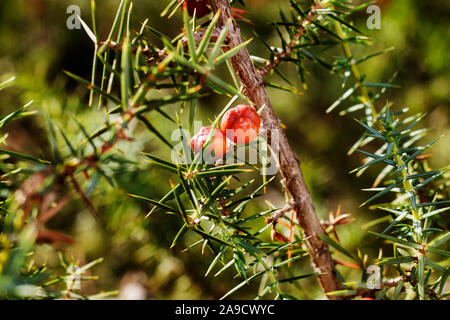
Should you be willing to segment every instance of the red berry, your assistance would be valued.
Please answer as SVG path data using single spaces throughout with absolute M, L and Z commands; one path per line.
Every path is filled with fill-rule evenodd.
M 222 119 L 220 128 L 226 133 L 228 138 L 239 144 L 247 144 L 256 138 L 259 132 L 261 121 L 259 115 L 253 107 L 246 105 L 239 105 L 234 108 L 227 111 Z
M 224 133 L 220 128 L 216 128 L 210 146 L 210 152 L 215 151 L 215 160 L 222 158 L 226 154 L 227 150 L 227 146 L 226 137 Z M 196 154 L 202 151 L 203 145 L 204 145 L 211 130 L 211 127 L 203 127 L 197 134 L 192 137 L 191 142 L 192 149 L 194 152 Z
M 200 18 L 210 13 L 211 11 L 209 5 L 209 1 L 207 0 L 185 0 L 184 4 L 183 2 L 183 7 L 187 7 L 188 13 L 191 16 L 193 16 L 195 10 L 196 18 Z M 183 0 L 178 0 L 179 3 Z

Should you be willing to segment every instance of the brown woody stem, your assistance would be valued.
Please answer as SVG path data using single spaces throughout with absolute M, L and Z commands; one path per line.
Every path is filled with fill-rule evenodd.
M 336 275 L 332 258 L 327 244 L 318 237 L 323 230 L 302 174 L 299 161 L 289 144 L 286 136 L 280 126 L 280 121 L 275 114 L 265 87 L 264 82 L 251 60 L 247 49 L 243 48 L 240 52 L 231 58 L 232 65 L 243 87 L 243 93 L 258 107 L 265 106 L 261 115 L 265 128 L 269 131 L 278 131 L 280 148 L 280 168 L 282 176 L 285 181 L 286 190 L 291 198 L 293 206 L 300 224 L 302 228 L 315 272 L 320 273 L 319 280 L 325 293 L 341 289 L 341 284 Z M 209 0 L 214 12 L 220 9 L 219 27 L 223 27 L 232 16 L 228 0 Z M 235 47 L 243 43 L 239 26 L 233 20 L 228 36 L 230 46 Z M 335 296 L 328 296 L 329 299 L 341 299 Z

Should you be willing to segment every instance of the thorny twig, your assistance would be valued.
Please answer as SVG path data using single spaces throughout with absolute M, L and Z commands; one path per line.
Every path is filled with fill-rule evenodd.
M 325 293 L 340 290 L 341 284 L 336 275 L 333 262 L 328 246 L 319 236 L 323 231 L 313 203 L 302 173 L 298 159 L 280 126 L 280 121 L 275 114 L 262 77 L 255 67 L 246 48 L 244 48 L 231 58 L 231 63 L 243 87 L 243 92 L 257 108 L 266 107 L 262 109 L 261 116 L 266 130 L 279 133 L 280 161 L 280 170 L 283 178 L 286 182 L 286 189 L 295 204 L 293 209 L 302 228 L 311 259 L 316 272 L 320 274 L 319 281 Z M 228 0 L 210 0 L 214 12 L 220 11 L 219 26 L 223 26 L 233 17 Z M 228 33 L 230 47 L 236 47 L 243 43 L 239 26 L 233 20 Z M 342 299 L 335 296 L 326 296 L 330 299 Z
M 276 212 L 275 214 L 271 216 L 266 219 L 266 223 L 276 222 L 281 218 L 288 212 L 294 209 L 294 207 L 292 203 L 289 203 L 284 206 L 284 207 L 277 211 Z
M 315 9 L 319 9 L 322 7 L 319 5 L 313 7 L 303 22 L 302 22 L 298 31 L 295 35 L 292 40 L 287 46 L 285 50 L 277 53 L 273 58 L 273 62 L 267 62 L 265 66 L 258 71 L 261 78 L 264 78 L 269 72 L 275 68 L 285 59 L 291 56 L 293 52 L 294 48 L 298 43 L 304 32 L 306 28 L 312 21 L 317 14 Z

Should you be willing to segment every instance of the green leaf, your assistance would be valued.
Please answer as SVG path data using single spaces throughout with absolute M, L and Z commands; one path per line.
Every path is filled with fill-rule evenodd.
M 253 172 L 255 170 L 249 169 L 214 169 L 212 170 L 208 170 L 199 172 L 195 174 L 195 177 L 215 177 L 224 176 L 235 175 L 241 173 L 249 172 Z
M 99 258 L 85 265 L 77 270 L 77 272 L 81 272 L 82 273 L 86 271 L 96 265 L 104 261 L 104 258 Z
M 0 84 L 0 91 L 7 87 L 8 86 L 13 82 L 15 81 L 15 77 L 11 77 L 11 78 L 1 83 Z
M 418 288 L 419 296 L 420 300 L 424 300 L 425 296 L 424 290 L 425 284 L 424 272 L 425 270 L 424 258 L 423 254 L 419 253 L 418 256 L 418 263 L 417 267 L 418 275 Z
M 418 207 L 423 207 L 434 206 L 438 206 L 444 204 L 450 204 L 450 200 L 445 200 L 443 201 L 437 201 L 422 203 L 417 204 Z
M 429 259 L 425 257 L 423 257 L 424 261 L 424 263 L 437 271 L 443 274 L 445 273 L 447 269 L 444 267 Z
M 129 104 L 131 88 L 131 52 L 128 35 L 124 40 L 122 44 L 121 75 L 121 96 L 122 100 L 121 101 L 123 108 L 129 109 Z
M 72 155 L 72 156 L 77 157 L 78 155 L 75 149 L 66 135 L 61 128 L 58 127 L 58 130 L 63 138 L 70 151 Z
M 235 236 L 236 241 L 241 245 L 241 247 L 244 249 L 248 252 L 251 253 L 257 253 L 263 255 L 264 255 L 264 252 L 263 252 L 259 249 L 253 246 L 249 243 L 244 241 L 243 238 Z
M 447 231 L 434 239 L 427 245 L 428 249 L 430 247 L 438 247 L 442 244 L 447 243 L 449 240 L 450 242 L 450 231 Z
M 197 213 L 199 210 L 199 204 L 196 197 L 195 191 L 192 186 L 190 181 L 184 178 L 183 174 L 179 166 L 177 166 L 177 173 L 183 187 L 189 199 L 196 211 Z
M 188 16 L 187 6 L 183 7 L 183 15 L 184 29 L 186 36 L 188 45 L 188 49 L 192 60 L 197 62 L 196 50 L 195 41 L 192 28 L 190 23 L 189 14 Z
M 359 167 L 349 172 L 350 174 L 361 170 L 367 167 L 369 167 L 375 164 L 380 162 L 384 162 L 391 166 L 395 166 L 395 162 L 394 165 L 391 160 L 390 160 L 385 157 L 381 157 L 370 161 Z M 358 149 L 353 149 L 356 150 Z
M 200 235 L 205 239 L 207 239 L 212 240 L 230 247 L 235 248 L 235 245 L 219 238 L 215 236 L 197 228 L 193 228 L 192 230 Z
M 64 161 L 63 160 L 58 149 L 58 145 L 57 143 L 56 136 L 53 124 L 48 114 L 46 113 L 45 112 L 45 116 L 49 131 L 49 135 L 50 143 L 54 159 L 56 163 L 61 163 Z
M 253 275 L 244 281 L 243 281 L 236 286 L 225 294 L 225 295 L 220 298 L 221 301 L 238 290 L 243 287 L 247 284 L 249 284 L 250 281 L 262 275 L 267 271 L 265 270 L 264 270 Z
M 173 166 L 166 165 L 162 163 L 154 161 L 150 161 L 146 161 L 152 165 L 159 167 L 163 169 L 172 173 L 177 174 L 177 169 L 172 167 Z
M 324 31 L 332 36 L 336 38 L 341 42 L 342 42 L 346 41 L 343 39 L 338 35 L 324 26 L 314 21 L 311 21 L 312 25 L 313 24 L 320 29 Z
M 432 247 L 427 246 L 425 249 L 426 252 L 430 252 L 438 254 L 445 256 L 450 257 L 450 252 L 445 250 L 443 250 Z
M 52 162 L 45 160 L 37 158 L 27 155 L 4 149 L 0 149 L 0 154 L 6 154 L 10 156 L 15 157 L 21 158 L 27 160 L 29 160 L 43 164 L 52 164 Z
M 450 273 L 450 267 L 447 267 L 446 271 L 441 277 L 441 279 L 439 285 L 439 289 L 438 294 L 441 295 L 445 285 L 446 285 L 448 277 Z
M 238 275 L 242 276 L 245 279 L 247 279 L 247 274 L 244 266 L 246 263 L 245 257 L 239 250 L 235 249 L 233 251 L 233 257 L 235 266 L 238 273 Z
M 142 196 L 131 194 L 127 194 L 135 198 L 149 202 L 154 205 L 166 211 L 174 213 L 180 214 L 180 210 L 176 209 L 173 207 L 158 201 L 154 200 Z
M 414 187 L 415 190 L 418 190 L 434 180 L 440 177 L 444 174 L 444 171 L 441 172 L 431 177 L 426 179 L 422 182 L 418 184 L 415 186 Z
M 422 249 L 422 246 L 419 244 L 411 242 L 405 241 L 407 240 L 400 239 L 387 235 L 369 231 L 369 233 L 373 234 L 378 237 L 384 238 L 385 239 L 402 245 L 408 247 L 416 249 Z
M 204 54 L 205 48 L 207 48 L 207 46 L 211 39 L 212 34 L 214 30 L 218 20 L 220 16 L 220 12 L 216 12 L 213 19 L 212 20 L 208 26 L 202 39 L 197 49 L 196 53 L 197 57 L 199 57 Z
M 92 89 L 97 92 L 106 97 L 115 103 L 120 104 L 121 104 L 121 101 L 116 97 L 115 97 L 101 89 L 97 86 L 92 84 L 88 81 L 68 71 L 64 71 L 64 73 L 78 82 L 84 85 L 90 90 Z
M 403 287 L 403 281 L 400 281 L 397 285 L 395 289 L 393 294 L 393 298 L 391 299 L 396 300 L 397 300 L 400 294 Z
M 201 212 L 202 214 L 206 212 L 209 208 L 219 196 L 220 193 L 230 181 L 231 177 L 229 177 L 226 179 L 217 186 L 208 198 L 204 204 L 201 209 Z
M 174 193 L 182 194 L 184 189 L 183 188 L 181 184 L 178 184 L 175 188 L 169 191 L 164 197 L 160 199 L 159 203 L 165 203 L 169 201 L 174 199 Z M 158 207 L 154 206 L 145 217 L 147 219 L 157 208 Z
M 341 253 L 353 260 L 353 261 L 360 262 L 359 259 L 356 258 L 349 252 L 336 242 L 323 233 L 321 233 L 317 236 L 331 246 L 333 247 Z
M 170 11 L 175 7 L 174 11 L 175 10 L 176 10 L 185 2 L 183 1 L 171 0 L 171 1 L 165 8 L 161 13 L 160 16 L 163 17 Z
M 164 106 L 170 104 L 185 101 L 191 100 L 195 98 L 199 98 L 203 96 L 201 95 L 195 94 L 195 91 L 191 91 L 186 95 L 169 95 L 159 99 L 153 99 L 143 102 L 142 105 L 137 108 L 133 111 L 135 115 L 138 115 L 150 111 L 154 110 L 158 110 L 160 106 Z
M 279 209 L 273 209 L 259 213 L 251 215 L 248 217 L 237 222 L 239 224 L 244 224 L 256 219 L 263 217 L 272 213 L 273 213 Z
M 300 49 L 299 52 L 312 61 L 317 63 L 321 65 L 326 68 L 326 69 L 331 71 L 333 68 L 334 67 L 317 55 L 312 51 L 305 49 Z
M 376 294 L 375 300 L 382 300 L 386 294 L 387 290 L 387 288 L 385 287 Z
M 343 289 L 345 290 L 340 290 L 329 292 L 326 294 L 329 296 L 348 296 L 355 295 L 357 294 L 357 290 Z
M 419 150 L 412 154 L 405 162 L 408 163 L 420 154 L 427 149 L 441 138 L 439 137 L 433 140 L 425 146 L 417 148 L 419 149 Z
M 95 154 L 96 152 L 97 154 L 97 149 L 94 142 L 91 138 L 84 126 L 74 117 L 72 116 L 73 119 L 76 123 L 87 140 L 91 146 Z
M 294 87 L 293 88 L 289 88 L 272 82 L 266 82 L 266 86 L 269 87 L 275 88 L 281 90 L 295 94 L 300 95 L 302 94 L 299 90 Z
M 230 267 L 234 264 L 234 260 L 230 260 L 227 264 L 218 271 L 214 276 L 215 277 L 219 275 Z
M 235 55 L 245 47 L 253 40 L 251 39 L 248 40 L 229 50 L 220 56 L 214 59 L 213 64 L 214 62 L 214 66 L 217 66 L 229 59 Z
M 323 274 L 319 273 L 309 273 L 311 274 L 306 274 L 298 276 L 288 278 L 284 279 L 278 280 L 278 283 L 291 283 L 297 280 L 313 277 L 319 276 Z
M 97 38 L 96 36 L 91 30 L 88 26 L 82 19 L 81 17 L 77 16 L 78 20 L 80 21 L 83 28 L 88 36 L 92 41 L 94 44 L 95 46 L 97 43 Z
M 142 152 L 141 154 L 142 154 L 151 159 L 155 162 L 160 163 L 160 164 L 168 166 L 176 170 L 177 168 L 178 167 L 174 164 L 170 162 L 156 156 L 151 154 Z
M 185 223 L 176 235 L 170 247 L 171 248 L 173 248 L 181 238 L 189 229 L 187 225 Z
M 121 28 L 120 25 L 123 24 L 123 18 L 125 14 L 126 9 L 128 6 L 129 0 L 121 0 L 121 1 L 113 23 L 111 30 L 108 36 L 108 40 L 111 40 L 118 30 Z M 118 37 L 119 38 L 120 34 Z
M 352 106 L 348 108 L 347 108 L 339 113 L 340 116 L 343 116 L 350 113 L 355 112 L 364 108 L 365 106 L 366 105 L 361 103 Z
M 400 86 L 395 85 L 388 83 L 367 83 L 367 82 L 363 84 L 365 87 L 374 87 L 391 88 L 400 88 Z
M 207 277 L 210 272 L 211 272 L 214 267 L 220 260 L 224 254 L 227 248 L 225 245 L 219 253 L 213 260 L 207 270 L 205 274 L 205 277 Z
M 367 200 L 362 204 L 359 206 L 361 207 L 367 204 L 380 197 L 389 192 L 396 187 L 402 184 L 402 182 L 397 182 L 399 183 L 395 183 L 385 188 L 381 191 Z
M 382 260 L 376 263 L 378 265 L 383 265 L 385 264 L 392 265 L 405 263 L 409 263 L 415 260 L 415 258 L 414 257 L 404 256 L 406 257 L 402 257 L 396 258 L 397 257 L 389 258 L 385 258 Z
M 335 20 L 344 25 L 350 29 L 356 32 L 356 33 L 363 34 L 360 31 L 353 26 L 342 19 L 341 19 L 333 12 L 329 13 L 327 16 Z M 346 41 L 345 39 L 344 41 Z
M 388 227 L 384 229 L 382 233 L 384 234 L 397 224 L 403 220 L 407 215 L 407 213 L 409 212 L 405 211 L 392 222 Z
M 450 210 L 450 207 L 445 207 L 447 208 L 442 208 L 434 210 L 425 214 L 420 217 L 423 219 L 425 219 L 440 213 L 445 212 L 449 210 Z
M 359 64 L 372 58 L 377 56 L 382 55 L 386 53 L 394 50 L 394 47 L 390 47 L 383 50 L 369 55 L 363 58 L 359 59 L 355 62 L 355 64 Z M 366 86 L 369 84 L 367 83 L 363 84 Z
M 219 56 L 222 47 L 224 43 L 230 27 L 232 22 L 232 21 L 231 17 L 226 23 L 224 27 L 221 31 L 215 44 L 209 56 L 209 61 L 207 66 L 212 67 L 213 64 L 215 59 Z
M 191 224 L 186 213 L 186 211 L 180 198 L 178 193 L 176 192 L 175 191 L 175 187 L 174 187 L 171 182 L 172 195 L 173 194 L 179 210 L 178 212 L 179 212 L 186 226 L 191 227 Z
M 0 129 L 4 127 L 8 122 L 16 118 L 16 119 L 20 117 L 24 112 L 33 102 L 34 101 L 30 101 L 30 102 L 20 108 L 14 112 L 8 115 L 0 120 Z
M 410 175 L 406 178 L 409 179 L 415 179 L 431 175 L 439 175 L 443 173 L 445 171 L 428 171 L 426 172 L 419 173 L 417 174 Z
M 382 134 L 376 130 L 372 128 L 363 122 L 362 122 L 357 119 L 353 119 L 356 121 L 376 137 L 383 140 L 386 140 L 386 137 Z
M 143 123 L 145 127 L 157 137 L 165 144 L 170 148 L 172 149 L 173 147 L 171 143 L 154 127 L 146 117 L 142 115 L 138 115 L 137 118 Z

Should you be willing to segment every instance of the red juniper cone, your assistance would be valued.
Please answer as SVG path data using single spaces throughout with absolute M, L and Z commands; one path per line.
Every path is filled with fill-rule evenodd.
M 210 146 L 210 152 L 215 151 L 215 160 L 222 158 L 226 154 L 227 150 L 226 136 L 222 130 L 217 127 L 215 131 Z M 202 151 L 203 145 L 204 145 L 211 130 L 211 126 L 207 127 L 202 127 L 198 133 L 192 137 L 191 142 L 192 149 L 194 152 L 196 154 Z
M 211 10 L 209 6 L 209 0 L 185 0 L 184 4 L 183 2 L 183 7 L 187 7 L 188 13 L 191 16 L 193 16 L 195 11 L 196 13 L 196 17 L 200 18 L 206 15 L 211 12 Z M 183 0 L 178 0 L 179 3 Z
M 250 106 L 241 104 L 227 111 L 222 119 L 220 128 L 226 133 L 228 138 L 236 143 L 241 144 L 247 144 L 255 139 L 259 132 L 261 120 L 258 114 L 254 108 Z

